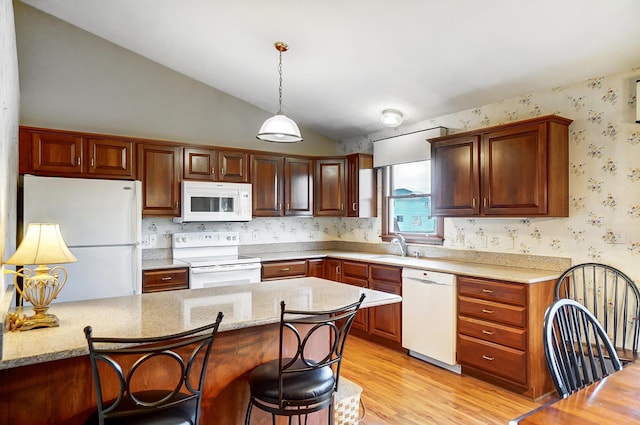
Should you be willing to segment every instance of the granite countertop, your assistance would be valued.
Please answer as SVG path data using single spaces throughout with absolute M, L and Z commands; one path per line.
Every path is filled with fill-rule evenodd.
M 402 257 L 398 255 L 347 251 L 318 250 L 314 251 L 283 252 L 267 253 L 252 253 L 263 261 L 279 261 L 309 258 L 318 258 L 329 257 L 341 259 L 370 262 L 426 270 L 476 277 L 509 281 L 518 283 L 531 284 L 557 279 L 561 273 L 560 271 L 521 267 L 495 265 L 461 261 L 443 260 L 426 258 Z
M 146 259 L 142 261 L 142 270 L 156 270 L 161 269 L 180 268 L 189 267 L 189 263 L 175 259 L 168 258 L 170 259 Z
M 36 329 L 22 332 L 5 332 L 2 344 L 2 356 L 0 362 L 0 369 L 4 369 L 88 354 L 87 345 L 83 330 L 88 324 L 93 327 L 94 335 L 120 337 L 148 337 L 180 332 L 207 324 L 214 321 L 218 311 L 222 311 L 225 315 L 219 330 L 221 332 L 275 323 L 280 321 L 280 301 L 284 300 L 289 308 L 305 310 L 327 310 L 356 301 L 362 292 L 366 294 L 362 308 L 400 302 L 401 296 L 310 277 L 213 288 L 172 291 L 75 302 L 53 304 L 49 311 L 60 319 L 60 327 Z M 23 312 L 31 316 L 31 308 L 25 308 Z

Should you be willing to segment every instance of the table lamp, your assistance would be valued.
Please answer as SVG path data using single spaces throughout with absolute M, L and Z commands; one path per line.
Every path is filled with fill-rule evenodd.
M 18 265 L 38 265 L 32 270 L 25 267 L 15 271 L 14 285 L 22 300 L 30 302 L 33 306 L 35 314 L 29 317 L 21 316 L 19 307 L 17 313 L 11 313 L 6 326 L 11 330 L 28 330 L 43 327 L 56 327 L 60 325 L 58 319 L 55 315 L 47 313 L 50 304 L 57 296 L 65 285 L 67 278 L 67 270 L 61 266 L 55 266 L 51 268 L 45 264 L 58 264 L 76 262 L 76 258 L 67 247 L 61 234 L 58 224 L 46 223 L 30 223 L 25 236 L 14 254 L 7 260 L 5 264 Z M 18 283 L 18 276 L 23 278 L 22 289 Z

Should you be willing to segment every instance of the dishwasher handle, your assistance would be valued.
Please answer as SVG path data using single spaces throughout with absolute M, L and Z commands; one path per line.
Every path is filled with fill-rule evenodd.
M 436 281 L 430 279 L 411 277 L 406 277 L 403 279 L 411 280 L 428 285 L 450 286 L 453 286 L 449 283 L 445 283 Z

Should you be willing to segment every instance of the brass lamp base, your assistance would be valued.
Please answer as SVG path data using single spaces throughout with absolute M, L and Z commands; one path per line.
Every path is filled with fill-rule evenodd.
M 5 319 L 5 328 L 11 331 L 23 331 L 45 327 L 59 327 L 59 321 L 56 315 L 44 313 L 36 313 L 35 315 L 28 317 L 25 315 L 20 315 L 19 310 L 18 312 L 8 313 Z

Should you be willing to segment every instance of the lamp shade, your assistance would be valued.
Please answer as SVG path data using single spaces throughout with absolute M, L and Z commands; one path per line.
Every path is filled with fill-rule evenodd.
M 282 113 L 278 113 L 265 121 L 261 127 L 257 136 L 258 139 L 271 142 L 290 143 L 295 143 L 303 141 L 299 128 L 295 122 Z
M 6 262 L 6 264 L 21 265 L 60 264 L 64 263 L 77 262 L 76 258 L 67 247 L 61 234 L 58 224 L 46 223 L 33 223 L 29 224 L 25 235 L 17 250 Z
M 397 127 L 401 125 L 404 117 L 402 112 L 392 109 L 387 109 L 382 112 L 381 121 L 384 126 L 393 128 Z

